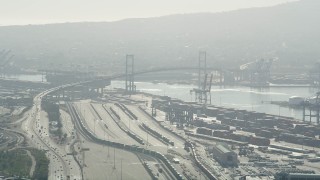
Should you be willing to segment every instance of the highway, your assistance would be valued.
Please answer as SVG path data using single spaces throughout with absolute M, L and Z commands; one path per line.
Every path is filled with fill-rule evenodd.
M 22 126 L 23 130 L 27 133 L 27 137 L 29 138 L 36 148 L 47 151 L 45 152 L 50 161 L 49 168 L 49 172 L 48 179 L 67 179 L 67 177 L 71 177 L 73 179 L 80 179 L 79 174 L 79 168 L 75 161 L 72 158 L 68 157 L 63 147 L 57 145 L 49 136 L 48 123 L 48 119 L 44 115 L 44 113 L 41 108 L 41 102 L 43 97 L 52 92 L 60 88 L 52 88 L 41 93 L 35 96 L 33 100 L 34 104 L 29 114 L 29 117 L 24 121 Z
M 23 134 L 21 133 L 10 129 L 0 128 L 0 149 L 3 148 L 7 147 L 11 149 L 17 148 L 22 144 L 25 142 L 25 138 Z

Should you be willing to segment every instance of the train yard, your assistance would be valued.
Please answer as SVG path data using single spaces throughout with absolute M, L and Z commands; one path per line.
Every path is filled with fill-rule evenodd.
M 125 138 L 127 143 L 120 143 L 114 142 L 118 140 L 119 135 L 112 135 L 108 134 L 106 126 L 101 125 L 94 125 L 95 120 L 90 118 L 86 118 L 86 124 L 91 124 L 91 130 L 86 130 L 99 142 L 110 144 L 115 148 L 133 152 L 138 154 L 139 158 L 143 160 L 142 164 L 148 164 L 150 169 L 154 169 L 153 174 L 157 175 L 159 170 L 163 173 L 166 178 L 171 177 L 170 179 L 174 178 L 181 179 L 182 177 L 175 168 L 169 161 L 161 152 L 167 151 L 169 147 L 165 144 L 155 138 L 151 134 L 150 136 L 145 132 L 140 129 L 138 125 L 131 121 L 130 130 L 130 135 L 128 132 L 129 130 L 123 129 L 125 128 L 129 129 L 129 125 L 128 127 L 124 125 L 122 126 L 117 124 L 112 118 L 106 110 L 101 104 L 99 107 L 101 113 L 104 109 L 104 115 L 109 115 L 108 119 L 103 119 L 107 125 L 108 129 L 115 133 L 115 134 L 119 132 L 123 134 L 126 134 Z M 109 135 L 108 140 L 103 140 L 104 138 L 106 139 L 105 133 Z M 151 150 L 154 145 L 158 151 Z M 183 149 L 183 145 L 179 148 Z M 111 127 L 116 128 L 111 130 Z M 101 139 L 98 140 L 99 135 Z M 138 139 L 137 136 L 142 137 Z M 95 112 L 94 110 L 90 112 Z M 124 117 L 119 115 L 118 115 L 120 117 Z M 80 106 L 84 106 L 83 104 Z M 145 142 L 147 143 L 140 143 Z M 92 107 L 93 106 L 87 106 Z

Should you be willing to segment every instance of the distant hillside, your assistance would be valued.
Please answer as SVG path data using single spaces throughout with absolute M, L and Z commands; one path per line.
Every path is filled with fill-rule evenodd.
M 67 61 L 71 64 L 86 63 L 94 65 L 108 66 L 113 65 L 123 65 L 125 54 L 135 54 L 137 65 L 147 66 L 189 64 L 196 64 L 198 50 L 207 50 L 209 64 L 218 66 L 222 64 L 229 65 L 239 64 L 261 58 L 279 57 L 278 64 L 310 64 L 320 59 L 320 0 L 302 0 L 302 1 L 289 3 L 272 7 L 247 9 L 222 13 L 207 13 L 174 15 L 155 18 L 137 19 L 128 19 L 123 21 L 94 23 L 89 22 L 42 25 L 0 27 L 0 49 L 11 49 L 16 54 L 15 59 L 16 64 L 27 66 L 60 67 L 62 63 Z

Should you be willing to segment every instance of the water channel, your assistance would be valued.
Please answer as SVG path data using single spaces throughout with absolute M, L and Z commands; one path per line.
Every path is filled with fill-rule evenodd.
M 46 80 L 45 76 L 44 76 L 40 74 L 20 74 L 10 75 L 6 74 L 5 76 L 4 74 L 4 79 L 12 79 L 22 81 L 40 82 L 46 82 Z
M 272 87 L 260 89 L 247 87 L 239 86 L 226 87 L 214 86 L 211 91 L 212 97 L 212 104 L 219 106 L 230 107 L 238 109 L 243 109 L 252 111 L 263 112 L 276 115 L 286 116 L 293 117 L 297 119 L 302 119 L 302 110 L 289 108 L 290 107 L 281 107 L 277 105 L 269 103 L 272 101 L 288 101 L 291 96 L 310 97 L 314 96 L 317 91 L 317 89 L 306 87 Z M 159 83 L 155 84 L 150 82 L 136 82 L 136 86 L 138 91 L 145 92 L 157 95 L 163 95 L 180 99 L 184 101 L 194 101 L 194 95 L 190 94 L 190 90 L 197 87 L 193 85 L 169 84 L 163 83 Z M 124 81 L 112 81 L 111 87 L 116 88 L 124 88 Z
M 211 92 L 212 96 L 211 100 L 214 105 L 234 108 L 267 113 L 277 115 L 293 117 L 297 119 L 302 119 L 302 110 L 289 108 L 290 107 L 282 107 L 270 103 L 270 101 L 287 101 L 291 96 L 310 97 L 315 95 L 318 90 L 313 88 L 303 87 L 279 87 L 259 88 L 261 89 L 241 86 L 223 87 L 217 86 L 213 86 Z M 136 82 L 137 90 L 143 92 L 159 95 L 163 95 L 180 99 L 184 101 L 194 101 L 194 94 L 190 94 L 190 89 L 196 88 L 195 85 L 172 84 L 162 83 L 140 82 Z M 15 79 L 25 81 L 31 81 L 40 82 L 46 78 L 42 79 L 42 75 L 36 75 L 14 75 L 6 76 L 7 79 Z M 111 88 L 124 88 L 124 81 L 115 81 L 117 80 L 111 82 Z

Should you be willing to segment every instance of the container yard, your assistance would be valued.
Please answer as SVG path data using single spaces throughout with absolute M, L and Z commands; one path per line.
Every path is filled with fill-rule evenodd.
M 302 173 L 309 173 L 307 166 L 312 166 L 315 174 L 319 172 L 317 161 L 318 152 L 320 148 L 319 142 L 320 126 L 313 124 L 309 124 L 305 122 L 291 118 L 250 111 L 240 110 L 208 105 L 204 107 L 196 103 L 191 103 L 165 97 L 154 96 L 152 100 L 152 107 L 158 111 L 163 112 L 166 120 L 176 125 L 185 129 L 185 134 L 197 142 L 214 146 L 214 142 L 228 144 L 231 149 L 239 155 L 239 169 L 246 169 L 249 174 L 263 174 L 263 176 L 268 176 L 280 171 L 285 170 L 289 172 Z M 186 118 L 193 113 L 193 120 Z M 272 165 L 275 161 L 277 165 Z M 261 167 L 260 170 L 255 166 Z

